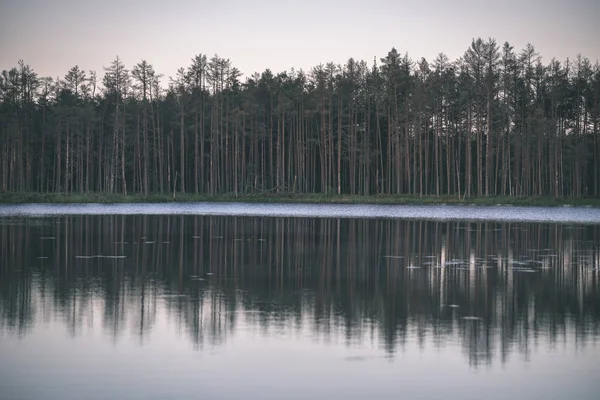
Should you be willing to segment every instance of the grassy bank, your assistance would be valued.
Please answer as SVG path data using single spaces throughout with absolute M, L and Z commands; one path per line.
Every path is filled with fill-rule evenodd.
M 68 194 L 58 193 L 0 193 L 0 203 L 8 204 L 31 203 L 131 203 L 186 202 L 240 202 L 273 203 L 292 203 L 296 202 L 309 203 L 354 204 L 461 204 L 494 205 L 501 204 L 510 205 L 555 206 L 571 205 L 576 206 L 591 206 L 600 207 L 600 198 L 564 198 L 542 197 L 475 197 L 466 199 L 450 196 L 432 196 L 380 195 L 365 196 L 306 194 L 280 194 L 270 193 L 235 195 L 231 194 L 227 195 L 185 194 L 177 193 L 174 200 L 173 194 L 153 194 L 146 196 L 137 194 L 131 195 L 100 193 Z

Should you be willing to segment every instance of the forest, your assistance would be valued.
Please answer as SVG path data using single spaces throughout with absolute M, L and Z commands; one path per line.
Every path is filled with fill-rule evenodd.
M 473 39 L 462 57 L 452 61 L 442 52 L 429 62 L 423 58 L 416 61 L 392 48 L 385 57 L 362 62 L 351 58 L 343 65 L 321 63 L 308 71 L 294 69 L 276 74 L 268 69 L 245 78 L 229 59 L 199 53 L 173 77 L 163 77 L 146 59 L 128 68 L 118 56 L 104 68 L 103 75 L 74 66 L 62 77 L 41 77 L 23 60 L 10 70 L 3 70 L 0 77 L 0 192 L 152 194 L 156 193 L 241 194 L 256 193 L 339 194 L 356 195 L 393 194 L 474 197 L 495 196 L 600 197 L 600 65 L 582 56 L 562 61 L 552 59 L 546 64 L 530 43 L 518 51 L 508 43 L 501 45 L 494 39 Z

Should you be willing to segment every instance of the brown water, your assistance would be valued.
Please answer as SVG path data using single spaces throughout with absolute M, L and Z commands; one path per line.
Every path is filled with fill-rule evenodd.
M 74 215 L 37 218 L 12 215 L 0 218 L 0 399 L 259 399 L 314 398 L 519 399 L 593 399 L 600 391 L 600 228 L 598 224 L 576 225 L 515 222 L 441 222 L 420 220 L 236 217 L 214 216 Z

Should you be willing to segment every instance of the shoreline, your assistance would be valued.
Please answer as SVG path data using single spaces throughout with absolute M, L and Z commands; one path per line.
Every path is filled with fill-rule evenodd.
M 512 197 L 508 196 L 500 197 L 496 196 L 482 197 L 460 198 L 456 196 L 439 196 L 429 195 L 425 196 L 401 195 L 339 195 L 274 193 L 270 194 L 245 194 L 241 195 L 227 194 L 217 195 L 177 193 L 173 199 L 173 194 L 151 194 L 147 196 L 140 194 L 126 195 L 118 194 L 96 193 L 68 194 L 60 193 L 0 193 L 0 204 L 73 204 L 77 203 L 88 204 L 96 203 L 107 204 L 150 203 L 228 202 L 235 203 L 269 203 L 340 204 L 374 204 L 397 205 L 440 205 L 444 204 L 453 205 L 473 205 L 542 206 L 550 207 L 571 206 L 591 207 L 600 208 L 600 198 Z

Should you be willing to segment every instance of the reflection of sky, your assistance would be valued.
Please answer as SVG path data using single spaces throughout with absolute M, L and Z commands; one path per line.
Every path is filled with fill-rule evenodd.
M 600 57 L 600 25 L 596 22 L 600 12 L 600 2 L 593 0 L 560 1 L 556 0 L 506 0 L 499 2 L 464 0 L 453 1 L 431 0 L 418 2 L 406 0 L 374 0 L 370 1 L 312 0 L 297 2 L 274 0 L 243 1 L 239 0 L 172 0 L 168 2 L 147 0 L 107 0 L 102 2 L 66 0 L 6 0 L 0 3 L 0 69 L 11 68 L 22 58 L 42 75 L 64 76 L 75 63 L 86 70 L 95 69 L 102 76 L 102 69 L 118 54 L 129 68 L 144 58 L 166 77 L 174 76 L 178 67 L 187 66 L 196 53 L 215 54 L 228 58 L 247 76 L 267 68 L 278 72 L 292 67 L 307 69 L 323 62 L 343 63 L 350 57 L 365 60 L 371 65 L 374 56 L 383 57 L 393 47 L 417 60 L 424 56 L 431 62 L 439 52 L 445 52 L 452 61 L 463 55 L 474 37 L 495 37 L 500 44 L 508 40 L 518 52 L 530 41 L 546 59 L 573 57 L 580 53 L 594 61 Z
M 339 337 L 326 342 L 315 340 L 308 331 L 263 332 L 241 321 L 224 346 L 208 347 L 196 352 L 179 325 L 170 320 L 164 308 L 159 307 L 153 332 L 142 347 L 134 336 L 125 335 L 115 341 L 103 332 L 101 318 L 94 319 L 94 328 L 82 335 L 73 338 L 58 325 L 52 323 L 40 324 L 33 334 L 22 341 L 9 336 L 0 341 L 0 386 L 8 397 L 16 390 L 24 398 L 64 399 L 95 398 L 163 398 L 169 395 L 175 398 L 210 398 L 247 399 L 249 392 L 266 399 L 297 398 L 395 398 L 399 395 L 431 399 L 497 399 L 501 398 L 588 399 L 600 389 L 600 383 L 595 378 L 600 349 L 592 347 L 578 352 L 572 332 L 568 332 L 563 343 L 550 346 L 541 339 L 526 364 L 520 355 L 512 355 L 505 364 L 494 364 L 482 369 L 474 369 L 464 362 L 460 343 L 451 341 L 440 347 L 428 339 L 421 345 L 412 340 L 392 359 L 384 356 L 374 342 L 348 348 Z
M 600 226 L 517 223 L 481 223 L 354 219 L 248 218 L 182 216 L 109 216 L 61 216 L 36 220 L 12 217 L 0 224 L 0 394 L 9 397 L 62 399 L 89 398 L 88 393 L 97 393 L 99 398 L 199 397 L 252 398 L 395 398 L 402 397 L 481 399 L 587 399 L 600 388 L 595 369 L 600 358 L 598 304 L 600 275 L 589 261 L 597 260 Z M 77 259 L 80 254 L 125 254 L 125 259 Z M 191 280 L 211 270 L 214 274 L 202 281 Z M 525 262 L 536 273 L 519 272 Z M 463 320 L 470 314 L 483 320 Z M 405 267 L 415 264 L 422 268 L 410 270 Z M 446 260 L 444 269 L 433 266 Z M 49 258 L 36 259 L 41 252 Z

